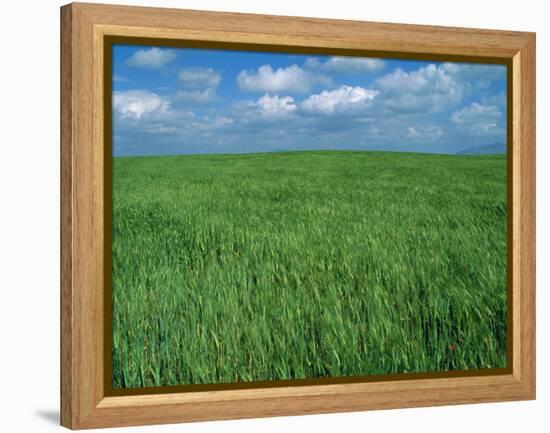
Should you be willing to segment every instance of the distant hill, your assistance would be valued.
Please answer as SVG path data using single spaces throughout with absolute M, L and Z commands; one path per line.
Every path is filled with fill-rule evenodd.
M 506 153 L 506 145 L 502 143 L 496 143 L 494 144 L 477 146 L 465 149 L 456 153 L 462 155 L 474 155 L 489 154 L 493 154 Z

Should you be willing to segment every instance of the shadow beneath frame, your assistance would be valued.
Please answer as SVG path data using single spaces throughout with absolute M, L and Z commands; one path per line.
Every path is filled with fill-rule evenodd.
M 51 424 L 58 425 L 59 425 L 60 420 L 59 422 L 60 415 L 58 410 L 46 409 L 40 409 L 34 411 L 34 414 L 39 417 Z

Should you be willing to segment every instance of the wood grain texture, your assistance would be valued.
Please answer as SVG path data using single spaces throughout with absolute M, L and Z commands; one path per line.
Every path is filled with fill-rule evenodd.
M 319 19 L 219 12 L 208 12 L 192 10 L 77 4 L 73 4 L 89 16 L 93 22 L 110 27 L 126 28 L 126 32 L 133 32 L 138 36 L 177 38 L 186 37 L 191 39 L 273 44 L 280 45 L 314 47 L 335 47 L 378 51 L 457 55 L 464 56 L 485 56 L 509 58 L 516 54 L 529 37 L 529 33 L 430 26 L 364 22 L 360 21 Z
M 61 267 L 61 303 L 60 307 L 61 315 L 61 371 L 60 378 L 61 402 L 60 406 L 61 424 L 68 427 L 72 425 L 73 402 L 75 398 L 72 369 L 73 359 L 72 342 L 73 338 L 72 319 L 72 184 L 72 83 L 72 14 L 70 8 L 62 8 L 61 13 L 61 80 L 60 85 L 61 95 L 61 151 L 60 172 L 61 186 L 61 226 L 60 235 L 61 255 L 60 259 Z
M 519 194 L 518 207 L 520 208 L 518 241 L 519 269 L 516 270 L 519 275 L 518 280 L 518 298 L 513 308 L 519 311 L 520 317 L 518 321 L 519 331 L 518 351 L 519 353 L 517 370 L 519 379 L 534 399 L 535 397 L 536 384 L 535 351 L 536 310 L 535 306 L 536 292 L 535 288 L 536 268 L 535 252 L 536 248 L 536 205 L 535 201 L 536 193 L 535 187 L 536 177 L 536 127 L 535 123 L 536 115 L 536 70 L 535 66 L 536 48 L 535 37 L 532 37 L 514 58 L 514 69 L 518 70 L 517 98 L 514 102 L 514 111 L 518 111 L 518 121 L 514 123 L 514 132 L 517 128 L 517 136 L 514 142 L 519 145 Z
M 531 33 L 300 18 L 86 4 L 76 4 L 62 7 L 61 70 L 61 317 L 61 424 L 71 429 L 287 415 L 530 399 L 535 398 L 535 36 Z M 474 56 L 513 62 L 512 129 L 512 247 L 513 373 L 501 375 L 271 388 L 265 388 L 119 397 L 105 397 L 103 381 L 103 333 L 104 329 L 103 266 L 103 190 L 105 158 L 103 146 L 103 49 L 105 36 L 125 36 L 242 44 L 302 50 L 356 50 L 390 56 L 420 55 L 469 57 Z

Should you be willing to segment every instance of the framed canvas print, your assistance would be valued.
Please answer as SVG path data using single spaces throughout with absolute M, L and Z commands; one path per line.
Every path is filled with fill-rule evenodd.
M 527 33 L 71 3 L 61 8 L 61 191 L 62 195 L 61 344 L 61 424 L 73 429 L 529 399 L 535 398 L 535 35 Z

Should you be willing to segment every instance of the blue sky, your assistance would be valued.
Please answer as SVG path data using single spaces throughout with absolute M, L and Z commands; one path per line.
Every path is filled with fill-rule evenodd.
M 116 156 L 169 154 L 266 152 L 285 150 L 335 149 L 451 153 L 475 146 L 506 142 L 506 69 L 503 65 L 427 62 L 369 58 L 297 55 L 270 53 L 114 45 L 113 50 L 113 151 Z

